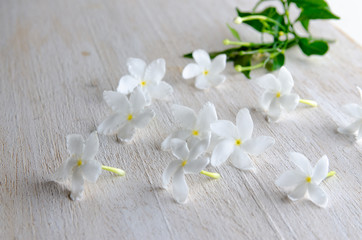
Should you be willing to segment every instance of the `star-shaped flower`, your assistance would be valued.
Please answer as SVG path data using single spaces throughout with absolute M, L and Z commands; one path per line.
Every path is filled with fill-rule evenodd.
M 174 199 L 179 203 L 185 203 L 187 199 L 189 189 L 185 180 L 185 175 L 190 173 L 197 174 L 201 172 L 204 167 L 208 164 L 209 159 L 206 157 L 202 157 L 201 154 L 204 153 L 208 145 L 208 141 L 206 140 L 201 141 L 196 144 L 189 150 L 186 142 L 180 139 L 171 139 L 171 147 L 173 155 L 178 159 L 170 162 L 168 166 L 165 170 L 163 174 L 162 179 L 163 187 L 166 189 L 172 177 L 173 195 Z
M 276 181 L 276 185 L 291 191 L 288 195 L 289 199 L 295 201 L 303 198 L 308 197 L 312 202 L 321 207 L 325 207 L 327 205 L 328 199 L 326 194 L 318 185 L 327 177 L 331 176 L 335 174 L 335 172 L 328 173 L 329 162 L 328 157 L 324 155 L 316 164 L 313 169 L 310 162 L 303 154 L 294 152 L 289 154 L 290 160 L 294 162 L 298 169 L 288 171 L 281 175 Z
M 239 111 L 236 118 L 236 127 L 232 122 L 225 120 L 220 120 L 211 124 L 211 129 L 217 136 L 221 137 L 221 139 L 214 148 L 211 159 L 211 165 L 218 166 L 230 158 L 233 165 L 238 168 L 244 170 L 249 170 L 253 168 L 252 162 L 248 154 L 258 155 L 263 152 L 269 147 L 275 143 L 275 141 L 272 137 L 264 136 L 260 136 L 256 138 L 251 138 L 253 130 L 253 122 L 248 109 L 244 108 Z
M 209 141 L 211 135 L 210 124 L 217 120 L 217 116 L 216 112 L 215 107 L 211 102 L 207 102 L 201 109 L 197 115 L 195 111 L 187 107 L 180 105 L 173 105 L 172 110 L 174 117 L 181 127 L 182 128 L 174 132 L 170 135 L 162 142 L 161 146 L 164 151 L 170 149 L 170 140 L 176 138 L 184 140 L 188 142 L 189 146 L 193 146 L 195 143 L 204 139 L 208 139 Z
M 211 61 L 209 54 L 205 51 L 200 49 L 193 51 L 192 55 L 196 63 L 191 63 L 186 66 L 183 71 L 182 75 L 184 79 L 188 79 L 196 77 L 195 87 L 201 89 L 205 89 L 216 86 L 220 84 L 225 81 L 226 77 L 220 74 L 226 67 L 226 55 L 222 54 L 217 56 Z
M 130 74 L 122 77 L 119 82 L 117 89 L 117 91 L 123 94 L 128 94 L 132 92 L 138 86 L 140 86 L 143 93 L 144 93 L 147 105 L 151 104 L 152 99 L 163 99 L 167 97 L 173 93 L 173 88 L 167 83 L 162 80 L 165 74 L 166 70 L 165 64 L 165 60 L 161 58 L 153 61 L 147 66 L 143 60 L 136 58 L 129 58 L 127 61 L 128 70 Z
M 281 114 L 283 109 L 290 111 L 294 110 L 298 104 L 300 99 L 298 95 L 291 93 L 294 83 L 292 76 L 286 67 L 282 67 L 279 72 L 278 78 L 271 74 L 267 74 L 256 80 L 258 85 L 267 90 L 261 95 L 260 105 L 263 110 L 266 111 L 267 116 L 273 121 L 278 120 Z
M 131 140 L 134 134 L 136 128 L 142 128 L 146 127 L 150 120 L 154 117 L 154 113 L 151 109 L 145 108 L 146 104 L 146 101 L 140 86 L 135 91 L 130 94 L 129 99 L 123 94 L 118 92 L 110 91 L 104 91 L 103 95 L 106 102 L 109 107 L 111 107 L 114 113 L 102 122 L 98 127 L 98 132 L 107 135 L 112 135 L 116 134 L 119 139 L 127 142 Z
M 343 134 L 354 135 L 356 136 L 356 140 L 362 140 L 362 106 L 357 104 L 352 103 L 344 106 L 343 107 L 344 111 L 353 118 L 355 118 L 355 119 L 351 124 L 344 127 L 342 127 L 338 128 L 338 131 Z M 362 101 L 362 91 L 358 86 L 358 90 L 360 94 Z
M 70 157 L 58 169 L 55 174 L 56 175 L 55 179 L 58 181 L 65 181 L 71 175 L 72 183 L 70 199 L 74 200 L 80 200 L 82 197 L 84 186 L 84 179 L 91 182 L 96 182 L 101 172 L 102 165 L 94 159 L 95 156 L 98 151 L 99 145 L 98 137 L 96 132 L 93 132 L 85 142 L 81 135 L 75 134 L 67 136 L 67 147 Z

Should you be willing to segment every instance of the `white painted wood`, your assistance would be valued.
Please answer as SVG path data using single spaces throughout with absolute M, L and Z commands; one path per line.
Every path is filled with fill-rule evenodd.
M 262 155 L 253 158 L 257 172 L 242 172 L 228 164 L 207 170 L 220 172 L 221 180 L 211 180 L 202 175 L 186 177 L 190 188 L 189 202 L 183 206 L 174 202 L 170 191 L 161 190 L 161 173 L 173 156 L 160 150 L 160 143 L 175 127 L 169 108 L 174 103 L 183 104 L 198 110 L 206 101 L 212 101 L 216 106 L 219 118 L 233 120 L 238 110 L 243 107 L 254 108 L 261 90 L 241 75 L 235 73 L 231 65 L 226 68 L 227 82 L 218 88 L 200 92 L 181 78 L 181 70 L 190 60 L 182 58 L 182 54 L 198 48 L 209 50 L 223 49 L 222 40 L 230 35 L 224 23 L 233 21 L 235 5 L 249 10 L 253 4 L 248 1 L 168 1 L 164 0 L 144 1 L 69 1 L 11 1 L 0 2 L 0 97 L 2 105 L 0 119 L 0 138 L 2 149 L 0 153 L 0 239 L 269 239 L 358 239 L 361 234 L 361 166 L 362 146 L 335 132 L 336 127 L 351 120 L 340 110 L 342 105 L 360 100 L 356 90 L 357 85 L 362 85 L 362 49 L 328 24 L 320 22 L 311 24 L 312 31 L 318 35 L 338 40 L 324 57 L 306 57 L 297 49 L 288 51 L 286 65 L 295 77 L 295 91 L 304 98 L 317 100 L 321 106 L 315 109 L 301 106 L 278 123 L 268 124 L 260 113 L 251 110 L 255 125 L 254 135 L 269 135 L 276 138 L 275 146 Z M 164 79 L 174 87 L 175 93 L 170 102 L 157 102 L 152 106 L 158 115 L 145 130 L 139 131 L 131 144 L 119 144 L 112 137 L 100 136 L 100 151 L 96 158 L 104 164 L 124 168 L 127 172 L 126 177 L 116 177 L 107 172 L 103 173 L 96 184 L 86 184 L 84 201 L 75 202 L 68 199 L 68 186 L 49 181 L 53 172 L 67 158 L 65 138 L 68 134 L 79 133 L 86 137 L 110 112 L 102 98 L 102 91 L 116 88 L 119 78 L 128 72 L 125 64 L 128 57 L 138 57 L 149 61 L 163 56 L 167 61 L 167 72 Z M 285 154 L 290 151 L 302 152 L 315 163 L 323 154 L 328 154 L 331 169 L 337 172 L 336 176 L 325 181 L 322 186 L 329 196 L 329 208 L 321 209 L 307 201 L 291 203 L 273 181 L 283 172 L 294 167 Z M 252 39 L 251 30 L 245 27 L 240 33 L 244 39 Z M 253 72 L 253 78 L 265 72 Z

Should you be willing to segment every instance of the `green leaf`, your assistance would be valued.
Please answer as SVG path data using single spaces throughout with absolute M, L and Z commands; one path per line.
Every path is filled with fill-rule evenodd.
M 186 54 L 183 55 L 183 57 L 188 58 L 193 58 L 192 53 L 193 52 Z
M 307 19 L 339 19 L 339 17 L 333 14 L 329 9 L 325 8 L 306 8 L 304 9 L 303 9 L 298 18 L 297 21 L 304 21 Z
M 296 7 L 302 8 L 319 7 L 324 8 L 324 7 L 328 8 L 328 4 L 323 0 L 288 0 L 288 3 L 294 3 L 298 6 Z
M 232 34 L 237 40 L 241 41 L 241 39 L 238 32 L 228 24 L 227 25 L 227 26 Z
M 299 46 L 305 55 L 306 54 L 307 56 L 314 55 L 324 55 L 328 50 L 328 44 L 326 41 L 320 40 L 316 40 L 305 38 L 300 38 L 298 44 Z
M 252 55 L 250 54 L 248 55 L 239 55 L 232 59 L 233 62 L 234 60 L 234 67 L 238 65 L 240 65 L 244 67 L 249 66 L 251 66 L 251 61 Z M 248 71 L 244 71 L 242 72 L 249 80 L 250 78 L 250 70 Z
M 285 55 L 283 53 L 279 53 L 276 57 L 272 58 L 267 62 L 266 66 L 267 70 L 272 71 L 276 70 L 280 68 L 284 65 L 285 59 Z
M 307 32 L 309 32 L 309 21 L 311 20 L 307 19 L 301 19 L 300 21 L 302 25 Z

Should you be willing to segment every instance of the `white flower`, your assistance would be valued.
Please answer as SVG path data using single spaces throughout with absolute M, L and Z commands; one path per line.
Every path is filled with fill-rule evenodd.
M 184 79 L 188 79 L 196 77 L 195 87 L 201 89 L 206 89 L 210 87 L 214 87 L 220 84 L 225 81 L 226 77 L 219 74 L 224 70 L 226 66 L 226 55 L 224 54 L 219 55 L 211 62 L 209 54 L 205 51 L 200 49 L 193 51 L 192 55 L 196 63 L 191 63 L 186 66 L 183 70 L 182 75 Z
M 271 74 L 267 74 L 256 80 L 258 85 L 267 90 L 261 95 L 260 105 L 262 109 L 266 112 L 269 118 L 273 121 L 278 120 L 281 114 L 283 108 L 288 111 L 294 110 L 298 104 L 300 99 L 297 94 L 292 94 L 291 91 L 294 85 L 294 82 L 292 76 L 286 67 L 282 67 L 279 72 L 278 78 Z
M 187 199 L 188 193 L 188 187 L 185 180 L 185 174 L 193 173 L 195 174 L 200 173 L 204 167 L 208 164 L 208 158 L 199 156 L 206 150 L 209 141 L 205 140 L 201 141 L 196 144 L 189 150 L 186 142 L 180 139 L 171 139 L 171 147 L 173 155 L 178 159 L 170 162 L 168 166 L 165 170 L 163 174 L 162 179 L 163 187 L 166 188 L 170 181 L 172 177 L 173 179 L 172 183 L 173 187 L 173 196 L 176 201 L 180 203 L 185 203 Z
M 294 162 L 298 169 L 288 171 L 281 175 L 276 181 L 276 185 L 291 191 L 288 195 L 289 199 L 293 201 L 306 197 L 307 195 L 312 202 L 321 207 L 326 207 L 328 200 L 326 193 L 318 186 L 328 175 L 329 159 L 324 155 L 317 163 L 313 169 L 309 161 L 303 154 L 294 152 L 289 155 L 290 160 Z M 330 174 L 333 175 L 334 173 Z
M 211 130 L 222 139 L 220 141 L 215 147 L 211 159 L 211 165 L 218 166 L 224 162 L 229 158 L 234 166 L 243 170 L 249 170 L 253 168 L 251 160 L 248 154 L 252 154 L 257 155 L 265 151 L 269 147 L 275 143 L 275 141 L 272 137 L 262 136 L 255 138 L 251 138 L 253 130 L 253 122 L 248 109 L 244 108 L 239 111 L 236 118 L 236 127 L 232 122 L 225 120 L 220 120 L 212 124 L 211 125 Z
M 70 157 L 58 169 L 55 174 L 58 181 L 65 181 L 71 175 L 72 183 L 70 199 L 74 200 L 79 200 L 82 198 L 84 179 L 91 182 L 96 182 L 101 172 L 102 165 L 94 159 L 95 156 L 98 151 L 99 145 L 98 137 L 96 132 L 93 132 L 85 142 L 81 135 L 75 134 L 67 136 L 67 147 Z
M 193 146 L 197 142 L 205 139 L 209 140 L 211 135 L 210 124 L 217 120 L 217 116 L 216 112 L 215 107 L 211 102 L 207 102 L 201 109 L 197 115 L 195 111 L 187 107 L 179 105 L 173 105 L 172 110 L 174 117 L 181 127 L 182 128 L 174 132 L 170 135 L 162 142 L 161 146 L 164 151 L 170 148 L 170 140 L 176 138 L 184 140 L 188 142 L 189 146 Z
M 362 106 L 357 104 L 352 103 L 344 106 L 343 107 L 344 111 L 349 115 L 355 119 L 350 125 L 343 127 L 338 128 L 338 131 L 343 134 L 354 135 L 356 135 L 356 139 L 358 140 L 362 140 Z M 358 90 L 360 94 L 362 101 L 362 91 L 358 86 Z
M 138 87 L 135 91 L 130 94 L 129 99 L 124 95 L 118 92 L 110 91 L 104 91 L 103 95 L 106 102 L 109 107 L 111 107 L 114 113 L 102 122 L 98 127 L 98 132 L 107 135 L 112 135 L 117 134 L 117 137 L 123 141 L 127 142 L 131 140 L 134 134 L 136 128 L 142 128 L 146 127 L 149 122 L 155 115 L 153 111 L 145 107 L 146 101 L 141 89 Z
M 165 64 L 165 60 L 161 58 L 153 61 L 147 66 L 143 60 L 136 58 L 129 58 L 127 61 L 128 70 L 130 74 L 122 77 L 119 82 L 117 89 L 117 91 L 121 93 L 126 95 L 130 93 L 138 86 L 140 86 L 142 91 L 144 94 L 146 99 L 147 105 L 151 104 L 152 99 L 163 99 L 169 96 L 173 92 L 173 88 L 168 84 L 162 80 L 165 74 L 166 69 Z

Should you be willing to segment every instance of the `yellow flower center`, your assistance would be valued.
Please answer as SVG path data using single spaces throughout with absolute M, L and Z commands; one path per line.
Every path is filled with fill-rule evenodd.
M 305 181 L 306 179 L 306 182 L 310 183 L 312 178 L 309 176 L 307 177 L 306 177 Z
M 142 86 L 142 87 L 146 85 L 146 81 L 142 80 L 144 81 L 141 81 L 140 85 Z
M 129 121 L 133 119 L 133 115 L 131 114 L 129 114 L 127 118 L 128 122 Z
M 184 160 L 181 165 L 183 167 L 187 164 L 187 160 Z
M 193 130 L 192 133 L 193 135 L 198 136 L 199 134 L 200 133 L 196 130 Z
M 203 73 L 203 75 L 206 75 L 210 72 L 208 70 L 204 70 Z
M 240 146 L 242 143 L 241 139 L 237 139 L 235 142 L 235 145 Z
M 77 162 L 77 166 L 81 166 L 83 164 L 81 159 L 80 158 Z
M 279 92 L 278 93 L 277 91 L 276 96 L 278 99 L 281 95 L 281 93 Z

